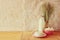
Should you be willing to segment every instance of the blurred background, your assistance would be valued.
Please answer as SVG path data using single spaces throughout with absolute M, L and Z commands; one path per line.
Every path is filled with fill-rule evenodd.
M 40 17 L 41 13 L 40 12 L 40 0 L 0 0 L 0 31 L 29 31 L 36 30 L 37 29 L 39 25 L 38 26 L 38 21 Z M 50 27 L 54 27 L 55 29 L 59 31 L 60 29 L 60 0 L 50 0 L 48 1 L 52 4 L 50 5 L 54 5 L 54 9 L 55 7 L 53 14 L 52 13 L 51 17 L 49 21 L 49 25 Z

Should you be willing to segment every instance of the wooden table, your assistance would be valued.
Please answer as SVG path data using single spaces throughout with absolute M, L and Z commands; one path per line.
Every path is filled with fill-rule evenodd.
M 0 40 L 60 40 L 60 32 L 54 32 L 54 34 L 49 36 L 45 38 L 36 38 L 32 36 L 33 32 L 0 32 Z

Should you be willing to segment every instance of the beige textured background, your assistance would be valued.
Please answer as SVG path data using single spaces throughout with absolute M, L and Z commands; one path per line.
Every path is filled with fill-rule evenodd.
M 0 0 L 0 31 L 22 31 L 27 30 L 25 31 L 37 29 L 38 25 L 38 21 L 40 16 L 40 1 L 38 0 Z M 55 9 L 51 17 L 49 25 L 52 27 L 54 27 L 56 29 L 60 29 L 60 18 L 59 20 L 60 16 L 60 0 L 49 0 L 51 4 L 53 3 L 55 7 Z

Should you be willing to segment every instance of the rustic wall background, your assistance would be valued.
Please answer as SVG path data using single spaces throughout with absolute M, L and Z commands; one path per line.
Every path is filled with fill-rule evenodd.
M 30 30 L 34 30 L 37 29 L 38 25 L 38 21 L 40 16 L 40 1 L 38 0 L 0 0 L 0 31 L 22 31 L 26 30 L 26 31 Z M 55 8 L 55 9 L 50 19 L 49 27 L 50 25 L 50 27 L 54 27 L 56 29 L 60 29 L 60 18 L 59 20 L 60 16 L 60 0 L 50 0 L 48 1 L 52 3 L 50 4 L 54 4 Z

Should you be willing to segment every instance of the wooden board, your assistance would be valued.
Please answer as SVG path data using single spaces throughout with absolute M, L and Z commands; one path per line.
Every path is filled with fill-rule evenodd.
M 45 38 L 36 38 L 32 36 L 33 32 L 0 32 L 0 40 L 60 40 L 60 32 L 54 32 L 54 34 L 49 36 Z

